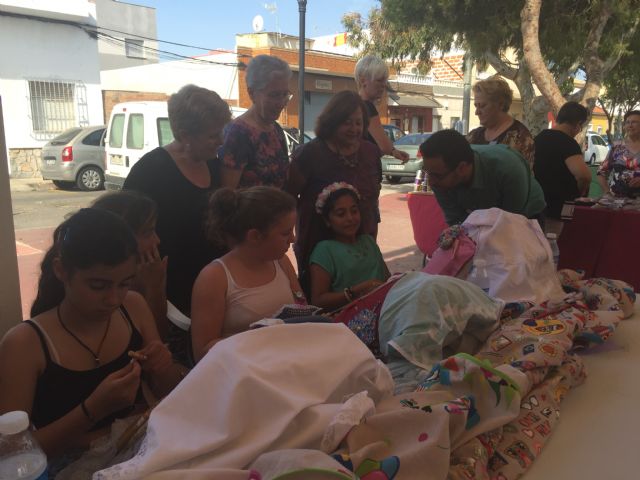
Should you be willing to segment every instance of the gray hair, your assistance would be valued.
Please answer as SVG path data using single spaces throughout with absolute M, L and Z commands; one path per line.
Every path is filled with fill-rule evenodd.
M 280 74 L 284 76 L 288 79 L 293 75 L 288 64 L 279 58 L 263 54 L 255 57 L 251 60 L 247 68 L 245 80 L 249 91 L 260 91 L 267 87 L 273 78 L 274 74 Z
M 191 84 L 183 87 L 168 99 L 168 110 L 170 126 L 175 138 L 179 140 L 180 132 L 185 132 L 193 135 L 201 133 L 211 124 L 223 126 L 231 120 L 231 114 L 229 106 L 216 92 Z
M 360 79 L 364 77 L 366 79 L 372 81 L 377 78 L 383 76 L 388 77 L 388 66 L 380 57 L 373 55 L 366 55 L 359 60 L 356 65 L 354 75 L 357 86 L 359 90 L 361 87 Z

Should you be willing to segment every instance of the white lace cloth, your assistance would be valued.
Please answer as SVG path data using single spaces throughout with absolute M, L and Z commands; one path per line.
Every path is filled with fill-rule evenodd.
M 150 418 L 146 437 L 137 455 L 129 461 L 98 472 L 92 477 L 96 480 L 150 479 L 178 478 L 182 480 L 204 478 L 248 478 L 246 469 L 263 452 L 291 448 L 319 449 L 327 427 L 341 410 L 346 398 L 366 390 L 374 403 L 393 394 L 393 381 L 389 372 L 345 325 L 339 324 L 309 324 L 279 325 L 244 332 L 217 343 L 175 390 L 155 408 Z

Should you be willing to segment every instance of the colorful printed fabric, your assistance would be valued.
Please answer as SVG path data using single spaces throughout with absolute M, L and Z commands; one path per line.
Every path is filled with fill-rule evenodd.
M 526 160 L 532 171 L 533 169 L 535 154 L 535 143 L 533 138 L 526 126 L 517 120 L 514 120 L 512 124 L 503 132 L 497 137 L 491 141 L 487 141 L 485 137 L 485 127 L 479 127 L 469 132 L 466 138 L 470 144 L 486 145 L 487 144 L 504 144 L 521 153 Z
M 518 414 L 521 398 L 520 391 L 528 389 L 526 378 L 519 372 L 507 366 L 497 369 L 466 354 L 459 354 L 439 363 L 420 390 L 407 395 L 394 396 L 377 404 L 375 413 L 349 431 L 338 449 L 332 455 L 347 471 L 355 473 L 361 480 L 404 479 L 447 479 L 450 452 L 479 435 L 493 430 L 503 424 L 515 419 Z
M 619 144 L 612 147 L 605 160 L 597 170 L 597 175 L 603 177 L 608 180 L 609 187 L 614 194 L 620 196 L 636 196 L 640 194 L 640 188 L 633 188 L 629 187 L 629 181 L 635 176 L 640 175 L 640 152 L 632 153 L 625 144 Z
M 524 372 L 533 387 L 530 391 L 524 393 L 520 413 L 517 419 L 493 431 L 479 436 L 452 453 L 449 479 L 471 479 L 514 480 L 524 474 L 542 450 L 557 423 L 560 402 L 567 392 L 584 381 L 586 375 L 582 358 L 570 352 L 602 343 L 609 337 L 621 320 L 632 314 L 635 295 L 630 287 L 623 282 L 605 279 L 581 280 L 582 274 L 565 269 L 558 274 L 566 291 L 571 292 L 560 302 L 546 302 L 529 308 L 526 302 L 510 304 L 507 308 L 515 317 L 503 318 L 503 326 L 492 334 L 476 357 L 494 365 L 508 364 Z
M 238 187 L 249 187 L 261 185 L 283 188 L 289 165 L 288 153 L 282 128 L 274 121 L 273 128 L 268 131 L 264 131 L 251 125 L 239 118 L 226 127 L 224 143 L 220 149 L 219 153 L 223 166 L 237 170 L 243 170 Z
M 489 432 L 485 432 L 459 448 L 452 451 L 450 469 L 448 479 L 501 480 L 514 480 L 521 477 L 541 452 L 556 425 L 560 415 L 559 405 L 561 401 L 569 389 L 582 383 L 585 376 L 584 367 L 580 357 L 571 356 L 559 369 L 544 369 L 549 372 L 546 380 L 535 387 L 523 397 L 518 418 Z

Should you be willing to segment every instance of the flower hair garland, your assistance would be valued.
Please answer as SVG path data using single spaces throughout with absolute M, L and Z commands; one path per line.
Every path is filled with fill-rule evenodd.
M 322 215 L 323 210 L 326 203 L 331 194 L 339 190 L 346 189 L 354 192 L 358 199 L 360 199 L 359 193 L 355 187 L 348 183 L 344 182 L 335 182 L 330 184 L 323 189 L 318 196 L 315 205 L 316 212 L 321 215 Z

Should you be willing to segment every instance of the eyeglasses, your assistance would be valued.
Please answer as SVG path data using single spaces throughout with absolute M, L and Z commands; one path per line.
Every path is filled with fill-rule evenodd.
M 630 121 L 628 120 L 623 123 L 626 125 L 636 125 L 640 124 L 640 121 Z
M 448 177 L 449 175 L 455 171 L 455 168 L 444 173 L 435 173 L 429 172 L 425 170 L 427 177 L 437 181 L 441 181 Z
M 283 101 L 287 102 L 291 100 L 293 96 L 293 94 L 292 93 L 288 91 L 284 92 L 273 91 L 271 92 L 265 93 L 265 95 L 269 100 L 274 101 Z

